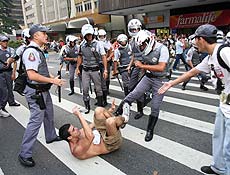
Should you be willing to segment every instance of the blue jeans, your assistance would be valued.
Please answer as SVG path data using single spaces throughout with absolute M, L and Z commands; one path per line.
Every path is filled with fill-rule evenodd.
M 220 108 L 218 108 L 218 110 L 216 114 L 215 127 L 212 140 L 213 144 L 213 163 L 211 164 L 211 168 L 216 172 L 219 174 L 224 175 L 230 175 L 230 118 L 226 118 L 222 112 Z

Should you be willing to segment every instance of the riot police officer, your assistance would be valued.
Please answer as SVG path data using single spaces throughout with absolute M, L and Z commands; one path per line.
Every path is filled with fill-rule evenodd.
M 80 74 L 80 65 L 82 65 L 82 73 L 83 99 L 84 103 L 87 110 L 85 113 L 89 113 L 90 109 L 90 104 L 89 87 L 91 78 L 93 82 L 96 90 L 97 102 L 98 106 L 103 106 L 103 96 L 101 83 L 99 67 L 99 63 L 102 58 L 103 61 L 104 69 L 103 76 L 104 80 L 108 77 L 107 64 L 106 57 L 106 53 L 103 46 L 102 47 L 101 43 L 94 39 L 94 30 L 93 26 L 89 24 L 86 24 L 82 26 L 81 32 L 84 39 L 80 45 L 80 51 L 78 60 L 77 69 L 78 74 Z
M 124 104 L 125 110 L 123 109 L 127 116 L 131 104 L 136 100 L 142 97 L 146 91 L 152 90 L 151 113 L 149 117 L 145 139 L 146 142 L 152 140 L 153 135 L 153 131 L 159 116 L 160 106 L 163 100 L 164 95 L 157 93 L 159 88 L 163 85 L 163 82 L 167 81 L 166 76 L 167 75 L 166 71 L 166 67 L 169 57 L 169 52 L 167 47 L 161 43 L 156 42 L 150 32 L 145 30 L 140 30 L 135 39 L 135 43 L 137 44 L 137 48 L 142 52 L 143 63 L 137 60 L 135 62 L 135 66 L 142 69 L 147 70 L 144 76 L 141 80 L 137 85 L 134 90 L 127 95 L 124 100 Z
M 125 34 L 121 34 L 119 35 L 118 35 L 117 39 L 119 46 L 114 52 L 114 72 L 117 72 L 117 68 L 118 69 L 118 73 L 120 73 L 122 77 L 123 86 L 124 88 L 124 92 L 125 96 L 127 96 L 129 92 L 128 88 L 129 82 L 130 77 L 129 76 L 130 65 L 132 54 L 131 46 L 130 46 L 128 42 L 128 38 Z M 118 63 L 119 61 L 119 65 L 118 67 Z
M 3 117 L 8 117 L 11 115 L 4 109 L 8 101 L 10 107 L 11 106 L 20 106 L 20 104 L 16 103 L 14 98 L 13 89 L 13 81 L 15 78 L 16 69 L 17 65 L 15 61 L 16 57 L 14 48 L 8 47 L 8 44 L 9 38 L 3 35 L 4 36 L 0 36 L 0 97 L 0 116 Z M 13 63 L 13 69 L 11 65 L 11 64 Z
M 112 58 L 113 54 L 112 49 L 113 51 L 111 43 L 105 38 L 107 38 L 106 34 L 107 35 L 106 31 L 103 29 L 99 29 L 98 32 L 98 40 L 103 46 L 106 53 L 107 67 L 108 76 L 107 79 L 105 79 L 103 78 L 104 66 L 102 60 L 100 60 L 99 65 L 100 70 L 101 74 L 102 87 L 103 95 L 103 106 L 106 106 L 108 104 L 107 101 L 107 96 L 109 92 L 110 76 L 110 68 L 112 65 Z
M 25 50 L 22 56 L 23 63 L 24 63 L 28 78 L 27 77 L 26 87 L 24 91 L 25 96 L 28 103 L 29 108 L 30 112 L 30 118 L 22 140 L 21 149 L 18 158 L 21 164 L 25 166 L 31 167 L 35 165 L 32 155 L 33 147 L 37 137 L 40 127 L 44 121 L 45 138 L 47 144 L 57 141 L 62 140 L 57 135 L 55 131 L 54 122 L 53 104 L 49 90 L 52 84 L 63 86 L 64 80 L 56 78 L 49 74 L 48 68 L 44 54 L 41 49 L 41 46 L 46 43 L 47 43 L 48 37 L 46 33 L 49 30 L 44 26 L 37 24 L 30 27 L 29 33 L 31 37 L 31 41 L 29 45 Z
M 72 35 L 68 37 L 68 39 L 67 44 L 63 52 L 63 55 L 64 61 L 68 61 L 69 63 L 69 80 L 70 88 L 71 92 L 67 95 L 73 95 L 74 93 L 74 80 L 75 72 L 77 65 L 77 59 L 79 51 L 79 45 L 76 44 L 77 39 L 78 38 Z

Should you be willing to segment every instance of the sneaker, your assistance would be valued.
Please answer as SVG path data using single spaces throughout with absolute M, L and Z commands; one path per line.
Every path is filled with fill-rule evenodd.
M 123 106 L 123 110 L 122 117 L 126 118 L 125 119 L 125 121 L 123 122 L 127 123 L 129 119 L 130 113 L 130 105 L 129 104 L 125 102 Z
M 219 175 L 211 169 L 211 166 L 203 166 L 202 168 L 201 166 L 201 171 L 207 174 L 214 174 Z
M 5 117 L 3 118 L 10 117 L 10 114 L 8 112 L 1 109 L 0 110 L 0 117 Z

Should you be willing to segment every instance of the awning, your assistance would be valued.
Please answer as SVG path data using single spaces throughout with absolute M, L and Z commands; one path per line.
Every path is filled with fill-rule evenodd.
M 52 31 L 66 31 L 67 25 L 67 23 L 65 22 L 58 22 L 60 23 L 56 23 L 48 25 L 47 25 L 51 30 Z
M 89 18 L 85 17 L 81 18 L 72 20 L 69 21 L 67 28 L 81 28 L 84 24 L 88 24 L 92 22 L 91 21 Z

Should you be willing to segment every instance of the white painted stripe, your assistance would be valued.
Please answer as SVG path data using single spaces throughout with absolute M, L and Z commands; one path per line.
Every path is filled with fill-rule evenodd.
M 217 107 L 213 105 L 209 105 L 197 102 L 187 101 L 189 100 L 184 100 L 176 98 L 165 96 L 163 100 L 163 101 L 179 105 L 188 107 L 195 108 L 202 110 L 208 111 L 211 112 L 215 112 L 217 111 Z M 112 85 L 110 85 L 110 89 L 113 90 L 120 91 L 120 87 Z
M 0 169 L 0 175 L 4 175 L 4 174 L 1 168 Z
M 49 69 L 53 69 L 55 67 L 51 66 L 48 66 Z
M 155 134 L 153 140 L 149 142 L 145 142 L 144 139 L 144 135 L 145 131 L 134 127 L 127 124 L 125 128 L 122 132 L 123 137 L 142 146 L 160 154 L 188 167 L 197 171 L 200 171 L 200 166 L 206 164 L 210 164 L 212 159 L 212 156 L 183 145 L 170 140 L 159 136 Z M 69 112 L 71 112 L 73 107 L 77 104 L 64 99 L 63 98 L 61 103 L 58 103 L 58 99 L 56 96 L 52 95 L 53 103 L 57 106 Z M 93 111 L 91 110 L 89 114 L 85 115 L 84 114 L 85 119 L 91 122 L 93 121 Z
M 210 123 L 201 121 L 199 120 L 193 119 L 189 117 L 184 116 L 164 111 L 161 110 L 159 116 L 160 119 L 168 122 L 183 126 L 189 128 L 193 129 L 210 134 L 212 134 L 214 129 L 214 125 Z M 108 103 L 112 103 L 112 100 L 115 99 L 117 105 L 118 104 L 121 102 L 121 99 L 116 98 L 108 96 L 107 99 Z M 147 115 L 151 113 L 151 108 L 149 107 L 145 107 L 144 109 L 144 113 Z M 137 111 L 137 105 L 134 103 L 133 103 L 131 108 L 133 111 Z M 79 93 L 80 95 L 80 91 L 79 88 L 75 87 L 75 92 Z M 95 98 L 96 97 L 94 93 L 89 95 L 91 95 L 91 98 Z M 66 90 L 70 91 L 69 87 L 68 89 L 67 87 Z
M 219 95 L 208 93 L 201 92 L 197 91 L 187 90 L 181 90 L 180 88 L 176 88 L 172 87 L 167 91 L 172 92 L 174 92 L 183 94 L 190 95 L 194 96 L 207 98 L 212 99 L 219 99 Z
M 102 175 L 108 175 L 109 170 L 109 174 L 116 175 L 124 175 L 126 174 L 122 172 L 118 169 L 103 159 L 97 156 L 97 157 L 92 158 L 85 160 L 79 160 L 73 156 L 70 152 L 70 150 L 67 142 L 65 141 L 48 144 L 45 143 L 45 138 L 43 126 L 41 128 L 37 139 L 53 154 L 69 168 L 75 173 L 77 174 L 84 175 L 92 175 L 96 173 Z M 29 120 L 29 118 L 30 114 L 28 109 L 21 104 L 21 106 L 16 108 L 11 107 L 7 107 L 7 111 L 24 127 L 26 127 Z M 55 103 L 58 103 L 56 99 L 58 98 L 53 95 L 52 96 L 53 100 L 54 99 Z M 62 106 L 66 107 L 65 101 L 66 100 L 62 99 Z M 67 111 L 71 112 L 72 107 L 76 104 L 71 104 L 71 109 Z
M 193 83 L 189 82 L 186 86 L 187 87 L 194 87 L 199 88 L 200 86 L 200 84 Z M 214 91 L 214 87 L 210 85 L 204 85 L 209 89 L 213 89 Z M 110 81 L 118 82 L 118 80 L 116 79 L 111 79 Z M 179 77 L 180 76 L 175 76 L 175 78 Z M 120 80 L 122 83 L 121 77 Z M 179 84 L 182 85 L 182 83 Z

